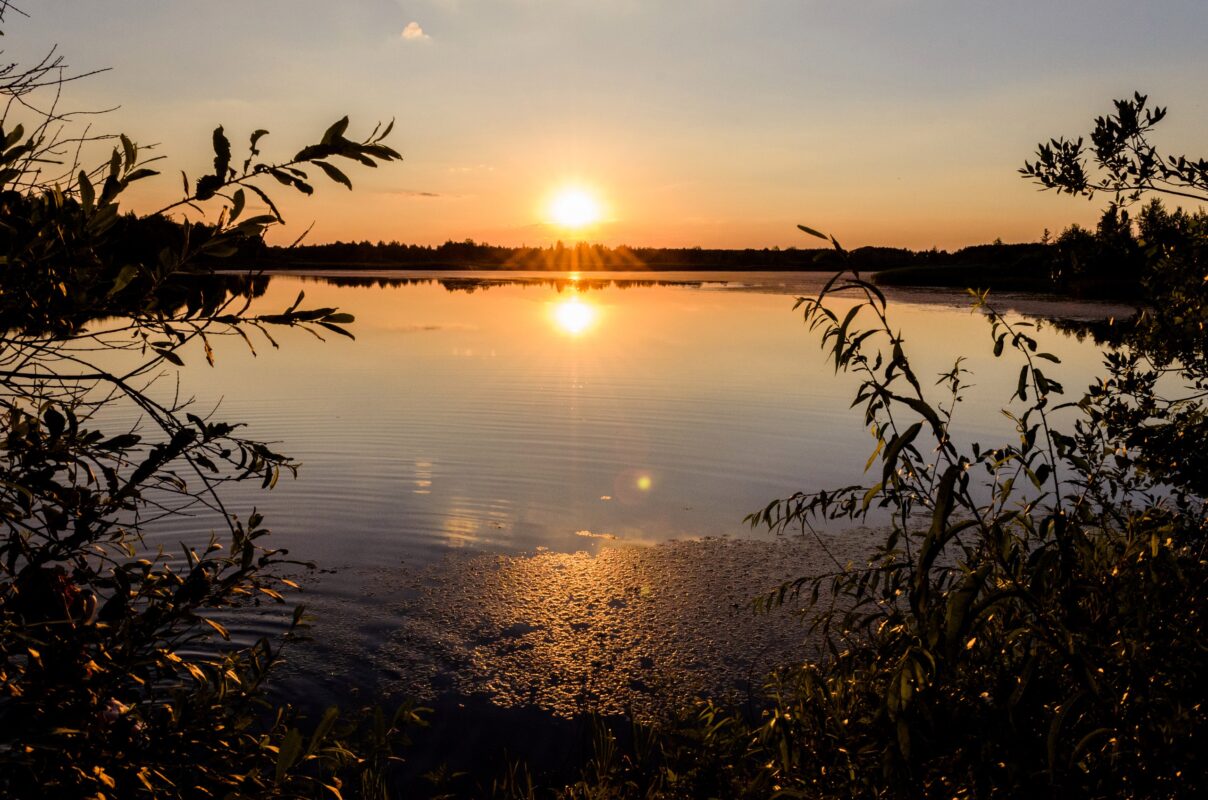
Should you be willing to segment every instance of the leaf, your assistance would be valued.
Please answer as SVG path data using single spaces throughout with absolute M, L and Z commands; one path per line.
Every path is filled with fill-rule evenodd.
M 81 202 L 86 213 L 91 212 L 95 199 L 95 190 L 85 171 L 81 170 L 78 175 L 79 191 Z
M 1055 771 L 1057 762 L 1057 751 L 1061 738 L 1061 733 L 1066 718 L 1074 706 L 1085 695 L 1085 689 L 1077 693 L 1058 706 L 1049 727 L 1046 745 L 1049 771 Z
M 24 135 L 24 126 L 18 123 L 10 133 L 3 137 L 3 142 L 2 149 L 7 150 L 19 141 Z M 2 127 L 0 127 L 0 134 L 4 133 Z
M 319 321 L 318 324 L 327 329 L 351 339 L 356 339 L 353 334 L 337 325 L 332 324 L 323 321 Z
M 58 411 L 51 406 L 44 413 L 43 418 L 51 438 L 56 439 L 60 436 L 65 428 L 66 420 L 64 416 Z
M 276 780 L 279 784 L 284 781 L 289 769 L 294 765 L 302 751 L 303 738 L 301 732 L 296 728 L 291 728 L 286 733 L 279 749 L 276 765 Z
M 313 194 L 313 188 L 305 181 L 298 177 L 280 169 L 269 169 L 268 173 L 281 184 L 295 188 L 307 195 Z
M 96 234 L 101 234 L 110 228 L 116 223 L 118 216 L 118 206 L 113 204 L 107 204 L 100 207 L 87 221 L 86 227 L 89 232 Z M 105 198 L 103 198 L 101 203 L 105 203 Z
M 110 297 L 120 292 L 134 280 L 138 275 L 138 267 L 132 264 L 126 264 L 119 272 L 107 294 Z
M 922 427 L 922 422 L 916 422 L 900 436 L 894 438 L 890 443 L 883 458 L 883 473 L 882 484 L 888 483 L 891 477 L 896 470 L 899 455 L 904 448 L 913 442 L 920 432 Z
M 212 138 L 215 155 L 214 164 L 215 170 L 214 175 L 218 178 L 220 183 L 225 183 L 228 177 L 231 154 L 231 147 L 229 141 L 225 136 L 222 125 L 214 130 Z
M 803 225 L 798 224 L 797 228 L 810 235 L 819 238 L 825 241 L 829 241 L 830 237 L 816 230 Z
M 156 349 L 155 352 L 164 359 L 177 366 L 185 366 L 183 361 L 173 350 L 160 349 Z
M 134 447 L 141 441 L 141 436 L 134 434 L 122 434 L 101 442 L 96 445 L 97 449 L 114 450 L 125 450 Z
M 114 789 L 116 786 L 116 781 L 104 771 L 104 769 L 98 765 L 93 767 L 92 771 L 94 776 L 105 786 L 110 789 Z
M 339 715 L 339 709 L 335 706 L 330 706 L 325 711 L 323 716 L 313 731 L 309 745 L 307 749 L 307 755 L 311 755 L 315 753 L 322 744 L 332 730 Z
M 402 160 L 402 155 L 390 147 L 377 143 L 362 145 L 359 149 L 364 153 L 382 160 L 387 161 Z
M 956 588 L 949 592 L 945 624 L 945 638 L 950 648 L 956 648 L 959 639 L 968 626 L 970 617 L 970 610 L 974 600 L 981 588 L 988 567 L 984 567 L 968 575 Z M 976 636 L 965 644 L 965 649 L 971 649 L 976 640 Z
M 1087 749 L 1089 745 L 1095 738 L 1102 737 L 1110 737 L 1116 732 L 1114 728 L 1101 727 L 1094 730 L 1082 737 L 1072 750 L 1070 755 L 1071 761 L 1075 760 Z
M 949 466 L 941 477 L 935 493 L 935 499 L 931 525 L 925 537 L 919 557 L 915 591 L 922 592 L 930 579 L 931 566 L 941 549 L 962 525 L 952 529 L 948 529 L 948 522 L 955 504 L 955 489 L 958 478 L 963 474 L 963 467 L 957 463 Z
M 878 438 L 877 445 L 873 452 L 870 455 L 866 463 L 864 470 L 866 474 L 881 452 L 885 444 L 885 440 L 882 438 Z
M 896 400 L 905 404 L 925 418 L 931 425 L 934 432 L 938 438 L 942 438 L 943 434 L 943 426 L 941 421 L 935 410 L 924 402 L 916 398 L 892 395 L 892 399 Z
M 228 630 L 221 624 L 211 619 L 203 617 L 202 621 L 208 625 L 220 634 L 224 640 L 228 640 L 229 642 L 230 636 Z
M 279 223 L 284 223 L 284 219 L 279 212 L 276 206 L 268 195 L 264 191 L 257 187 L 249 184 L 247 188 L 258 196 L 269 208 Z
M 876 495 L 884 488 L 884 481 L 869 488 L 863 496 L 861 504 L 861 511 L 867 511 Z
M 154 176 L 160 174 L 158 171 L 145 168 L 141 168 L 133 171 L 127 175 L 125 179 L 127 183 Z
M 124 134 L 118 134 L 123 148 L 125 159 L 125 165 L 127 170 L 133 167 L 137 159 L 137 149 L 130 139 Z
M 210 174 L 198 179 L 195 193 L 198 200 L 208 200 L 215 196 L 218 190 L 223 184 L 223 180 L 216 176 Z
M 237 219 L 244 209 L 246 199 L 246 195 L 242 189 L 237 189 L 232 196 L 232 203 L 230 215 L 230 220 L 232 223 Z
M 323 135 L 321 140 L 321 144 L 328 145 L 335 143 L 342 138 L 349 125 L 349 118 L 346 116 L 331 125 Z
M 345 186 L 351 190 L 352 186 L 350 179 L 344 173 L 334 166 L 328 163 L 321 161 L 314 161 L 313 164 L 321 169 L 332 180 Z
M 235 229 L 241 235 L 247 237 L 251 237 L 260 235 L 264 229 L 272 225 L 277 224 L 277 219 L 271 215 L 258 215 L 249 218 L 238 224 Z

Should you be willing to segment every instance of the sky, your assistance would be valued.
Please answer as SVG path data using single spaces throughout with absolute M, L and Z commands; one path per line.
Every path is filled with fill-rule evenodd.
M 799 222 L 835 234 L 844 244 L 950 248 L 994 240 L 1031 241 L 1074 222 L 1091 224 L 1105 203 L 1040 192 L 1016 173 L 1042 139 L 1085 135 L 1115 99 L 1139 90 L 1170 109 L 1155 142 L 1175 154 L 1208 155 L 1208 4 L 1202 0 L 744 0 L 345 0 L 339 3 L 298 0 L 171 2 L 165 0 L 26 0 L 27 17 L 6 19 L 3 60 L 29 61 L 57 44 L 75 70 L 111 69 L 71 87 L 62 107 L 117 109 L 92 121 L 95 130 L 123 131 L 141 145 L 155 144 L 165 174 L 142 184 L 129 200 L 135 210 L 150 211 L 180 197 L 180 170 L 196 178 L 211 161 L 210 132 L 221 123 L 239 152 L 251 130 L 265 127 L 264 151 L 287 157 L 347 113 L 350 137 L 367 135 L 377 120 L 396 120 L 389 142 L 405 160 L 376 170 L 349 165 L 354 192 L 318 177 L 311 199 L 275 192 L 288 223 L 272 239 L 288 241 L 314 222 L 308 241 L 361 240 L 436 244 L 452 238 L 520 246 L 583 238 L 611 245 L 732 247 L 815 246 L 795 228 Z M 574 186 L 596 198 L 602 219 L 584 230 L 564 230 L 551 219 L 550 203 L 561 188 Z

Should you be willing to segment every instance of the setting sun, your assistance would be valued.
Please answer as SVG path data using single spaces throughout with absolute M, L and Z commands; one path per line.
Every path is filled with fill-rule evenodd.
M 552 222 L 565 228 L 578 229 L 598 222 L 602 216 L 599 201 L 588 191 L 579 187 L 568 187 L 559 191 L 553 196 L 548 209 L 549 216 Z

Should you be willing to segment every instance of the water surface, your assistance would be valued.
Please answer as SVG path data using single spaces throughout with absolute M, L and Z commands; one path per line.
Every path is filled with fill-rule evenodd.
M 745 527 L 742 517 L 778 496 L 859 482 L 873 442 L 850 403 L 854 380 L 835 374 L 793 307 L 795 295 L 816 292 L 826 275 L 657 273 L 575 276 L 341 272 L 337 275 L 273 275 L 255 309 L 279 312 L 305 290 L 304 306 L 333 306 L 356 315 L 355 341 L 329 334 L 323 342 L 298 330 L 273 331 L 279 349 L 253 335 L 257 356 L 233 338 L 218 348 L 216 368 L 207 367 L 200 353 L 188 354 L 180 385 L 204 410 L 221 401 L 218 418 L 247 423 L 248 435 L 273 441 L 303 464 L 298 480 L 283 480 L 271 493 L 235 486 L 229 506 L 243 515 L 256 507 L 266 514 L 276 544 L 324 569 L 305 576 L 305 600 L 321 619 L 314 645 L 298 656 L 299 669 L 325 672 L 333 692 L 398 647 L 402 616 L 438 606 L 441 578 L 425 572 L 454 552 L 517 555 L 554 554 L 720 537 L 756 542 L 769 534 Z M 899 291 L 891 295 L 892 320 L 903 332 L 920 376 L 936 375 L 964 355 L 971 383 L 954 429 L 958 438 L 1002 442 L 1014 435 L 1002 410 L 1018 375 L 1019 363 L 991 358 L 989 325 L 960 292 Z M 751 581 L 751 594 L 782 578 L 784 551 L 775 551 L 772 571 L 757 558 L 700 557 L 700 570 L 729 570 L 717 579 L 732 587 Z M 1100 360 L 1095 346 L 1048 331 L 1042 346 L 1064 359 L 1059 378 L 1072 388 L 1086 384 Z M 1001 303 L 1029 314 L 1104 316 L 1123 312 L 1112 307 L 1075 305 L 1036 297 L 1006 296 Z M 168 543 L 204 528 L 206 520 L 182 519 L 156 529 L 154 536 Z M 278 619 L 269 613 L 230 620 L 243 637 L 274 629 Z M 537 624 L 510 616 L 496 620 L 501 630 L 510 626 Z M 687 563 L 680 552 L 650 563 Z M 475 628 L 464 616 L 451 627 Z

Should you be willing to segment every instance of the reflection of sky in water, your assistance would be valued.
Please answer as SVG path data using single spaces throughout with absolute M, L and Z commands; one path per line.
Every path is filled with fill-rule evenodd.
M 274 276 L 259 308 L 287 307 L 304 287 L 308 306 L 336 306 L 357 316 L 355 342 L 337 337 L 323 343 L 300 332 L 280 331 L 281 348 L 262 347 L 255 359 L 233 340 L 220 349 L 214 370 L 194 356 L 183 374 L 184 389 L 204 403 L 223 399 L 221 418 L 246 422 L 252 435 L 271 440 L 304 463 L 300 477 L 267 494 L 238 486 L 232 504 L 246 513 L 254 503 L 266 514 L 278 545 L 328 566 L 426 561 L 448 548 L 573 551 L 597 546 L 582 530 L 640 543 L 709 535 L 749 535 L 741 518 L 776 496 L 860 481 L 872 441 L 849 406 L 853 380 L 834 376 L 781 284 L 802 291 L 815 276 L 776 276 L 768 292 L 744 275 L 744 291 L 724 291 L 717 275 L 708 288 L 690 285 L 609 285 L 596 279 L 530 285 L 505 282 L 477 291 L 449 291 L 440 282 L 392 286 L 339 286 Z M 937 374 L 963 353 L 974 384 L 955 427 L 957 437 L 1008 438 L 1012 431 L 997 409 L 1014 387 L 1018 366 L 990 358 L 988 326 L 953 292 L 893 307 L 920 375 Z M 1098 359 L 1093 348 L 1053 333 L 1050 348 L 1068 360 L 1066 386 L 1080 386 Z
M 745 533 L 742 516 L 788 493 L 859 481 L 872 443 L 849 404 L 853 379 L 834 376 L 784 291 L 722 291 L 681 285 L 619 286 L 573 282 L 551 285 L 500 284 L 479 292 L 449 291 L 438 283 L 394 286 L 337 286 L 275 276 L 259 307 L 288 307 L 302 284 L 308 306 L 335 306 L 356 315 L 355 342 L 336 337 L 322 343 L 297 331 L 280 331 L 281 349 L 262 348 L 256 359 L 232 341 L 220 350 L 216 370 L 197 364 L 184 372 L 184 387 L 203 401 L 223 399 L 221 417 L 249 423 L 250 434 L 280 442 L 280 450 L 303 461 L 301 477 L 265 494 L 238 487 L 237 508 L 259 507 L 293 555 L 332 565 L 428 560 L 449 546 L 524 551 L 576 551 L 595 543 L 577 532 L 605 533 L 630 542 Z M 957 420 L 957 436 L 1012 435 L 997 407 L 1013 389 L 1018 367 L 988 358 L 988 325 L 957 302 L 947 306 L 913 302 L 893 308 L 922 376 L 944 370 L 963 352 L 975 386 Z M 1053 335 L 1052 349 L 1072 362 L 1070 388 L 1080 384 L 1096 360 L 1093 348 Z
M 793 293 L 814 291 L 825 276 L 780 274 L 762 280 L 745 274 L 737 284 L 712 274 L 707 285 L 608 283 L 595 277 L 524 284 L 493 276 L 490 289 L 462 277 L 444 281 L 336 286 L 291 276 L 273 278 L 258 308 L 273 311 L 289 306 L 304 287 L 307 307 L 334 306 L 356 315 L 356 342 L 334 336 L 324 343 L 299 331 L 276 331 L 281 349 L 261 345 L 255 358 L 233 338 L 219 346 L 217 368 L 206 367 L 201 353 L 186 353 L 181 390 L 207 409 L 222 400 L 218 418 L 248 423 L 247 431 L 303 462 L 300 476 L 264 493 L 250 486 L 230 486 L 229 507 L 244 517 L 256 506 L 274 531 L 272 545 L 334 572 L 303 575 L 308 588 L 302 599 L 318 614 L 322 627 L 304 660 L 339 680 L 336 659 L 356 661 L 388 645 L 399 623 L 407 567 L 421 567 L 455 550 L 546 554 L 531 569 L 518 562 L 513 577 L 560 564 L 559 554 L 711 536 L 762 537 L 742 524 L 742 516 L 792 492 L 859 483 L 873 442 L 850 406 L 855 380 L 835 375 L 793 306 Z M 1015 434 L 998 409 L 1014 388 L 1019 364 L 990 357 L 989 328 L 959 293 L 912 293 L 890 308 L 921 378 L 947 370 L 961 354 L 972 384 L 953 430 L 955 438 L 1001 443 Z M 614 575 L 581 560 L 564 562 L 574 580 L 608 594 L 615 577 L 662 563 L 668 580 L 728 580 L 732 597 L 745 598 L 756 551 L 737 550 L 727 573 L 711 570 L 690 578 L 691 549 L 657 550 L 644 560 L 605 561 L 621 570 Z M 540 585 L 501 587 L 495 598 L 517 614 L 496 613 L 499 626 L 539 624 L 545 631 L 596 636 L 593 606 L 566 606 L 593 626 L 581 629 L 541 605 L 543 587 L 562 592 L 554 574 L 542 576 Z M 627 603 L 607 611 L 600 629 L 635 636 L 630 613 L 651 613 L 641 624 L 656 632 L 674 620 L 645 601 L 640 582 L 598 601 Z M 1068 362 L 1052 374 L 1072 390 L 1085 384 L 1099 362 L 1095 347 L 1045 331 L 1044 346 Z M 211 527 L 203 519 L 181 519 L 157 527 L 148 538 L 172 550 L 181 538 Z M 256 614 L 226 619 L 241 638 L 275 628 L 277 616 Z M 642 666 L 617 662 L 615 671 L 655 686 L 659 678 Z M 564 691 L 533 686 L 559 703 L 567 701 Z M 472 643 L 449 645 L 486 658 Z M 731 657 L 721 648 L 714 655 L 720 665 Z M 440 593 L 423 595 L 439 608 Z M 586 646 L 571 635 L 566 647 Z

